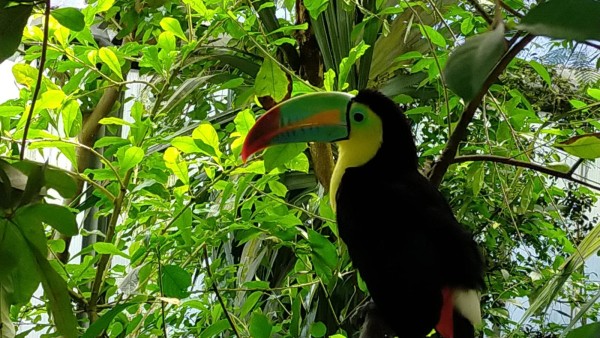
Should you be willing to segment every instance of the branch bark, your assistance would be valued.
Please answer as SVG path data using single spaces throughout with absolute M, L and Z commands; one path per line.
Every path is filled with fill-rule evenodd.
M 102 118 L 106 117 L 112 110 L 120 95 L 121 87 L 109 87 L 104 92 L 95 108 L 89 116 L 85 118 L 79 136 L 79 142 L 89 148 L 91 148 L 98 132 L 101 126 L 99 122 Z M 82 174 L 89 166 L 91 153 L 83 147 L 77 147 L 77 171 Z M 71 237 L 56 232 L 55 238 L 64 240 L 65 244 L 65 250 L 57 255 L 58 259 L 65 265 L 69 258 L 69 248 L 71 241 Z M 77 191 L 75 199 L 65 201 L 70 204 L 80 197 L 84 184 L 84 180 L 77 180 Z
M 468 127 L 473 118 L 475 113 L 482 102 L 490 86 L 496 81 L 499 76 L 513 59 L 535 36 L 528 33 L 506 53 L 490 74 L 486 80 L 480 91 L 467 106 L 463 112 L 457 125 L 439 159 L 432 167 L 426 175 L 434 186 L 438 187 L 449 167 L 453 162 L 458 150 L 460 143 L 466 138 Z
M 526 168 L 556 177 L 568 180 L 596 190 L 600 191 L 600 186 L 585 181 L 577 178 L 573 177 L 573 172 L 581 162 L 578 161 L 568 172 L 564 172 L 551 169 L 538 164 L 518 160 L 494 155 L 466 155 L 462 156 L 459 156 L 453 159 L 452 163 L 459 163 L 473 161 L 484 161 L 500 163 Z

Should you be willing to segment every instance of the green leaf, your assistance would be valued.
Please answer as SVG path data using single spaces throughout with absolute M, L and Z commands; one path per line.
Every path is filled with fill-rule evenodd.
M 200 334 L 200 338 L 211 338 L 218 337 L 220 333 L 221 333 L 231 327 L 230 326 L 229 321 L 226 319 L 222 319 L 212 324 L 201 332 Z
M 277 103 L 281 102 L 286 96 L 288 92 L 288 79 L 284 71 L 271 58 L 267 57 L 264 60 L 255 80 L 255 92 L 257 97 L 270 97 Z
M 129 140 L 121 138 L 122 137 L 112 136 L 105 136 L 96 141 L 94 145 L 94 148 L 99 148 L 108 146 L 115 145 L 119 147 L 130 143 Z
M 66 96 L 61 90 L 48 90 L 41 94 L 39 99 L 36 105 L 36 111 L 39 111 L 43 109 L 55 109 L 61 106 L 63 101 Z
M 336 74 L 334 70 L 332 69 L 328 69 L 326 73 L 325 71 L 324 78 L 324 87 L 326 91 L 333 91 L 334 89 Z
M 481 89 L 484 83 L 490 73 L 494 68 L 506 50 L 506 46 L 504 38 L 504 26 L 500 23 L 497 28 L 493 30 L 473 37 L 467 38 L 465 43 L 454 50 L 449 57 L 444 72 L 445 77 L 448 87 L 465 100 L 470 102 Z
M 566 338 L 584 338 L 599 337 L 600 335 L 600 323 L 596 322 L 597 323 L 592 323 L 585 325 L 582 326 L 572 330 L 566 336 Z
M 219 138 L 217 133 L 214 127 L 209 123 L 202 123 L 192 131 L 192 138 L 201 142 L 200 144 L 196 143 L 200 148 L 202 150 L 209 155 L 214 156 L 220 157 L 221 153 L 219 150 Z M 210 148 L 209 150 L 202 146 L 203 144 L 209 146 Z
M 144 157 L 144 152 L 142 148 L 134 146 L 126 149 L 122 154 L 118 153 L 118 157 L 119 165 L 122 170 L 128 170 L 134 167 L 142 161 Z
M 64 240 L 62 239 L 52 239 L 48 240 L 48 246 L 53 252 L 58 253 L 63 253 L 66 248 L 66 244 Z
M 174 35 L 187 42 L 188 40 L 182 29 L 180 24 L 179 21 L 173 18 L 169 17 L 164 17 L 160 22 L 160 26 L 166 31 L 173 33 Z
M 234 119 L 234 123 L 236 127 L 236 131 L 238 131 L 241 136 L 245 136 L 251 128 L 255 123 L 255 119 L 254 115 L 250 109 L 246 109 L 239 112 Z
M 246 298 L 243 304 L 240 309 L 240 317 L 243 317 L 250 313 L 262 296 L 264 292 L 258 291 L 254 291 L 247 297 Z
M 171 141 L 171 145 L 175 147 L 179 150 L 184 153 L 197 153 L 201 152 L 201 150 L 196 144 L 193 138 L 189 136 L 178 136 L 180 137 L 176 137 L 172 140 Z
M 23 112 L 24 111 L 24 107 L 18 106 L 0 106 L 0 117 L 12 117 L 17 115 Z
M 59 333 L 66 338 L 75 338 L 80 336 L 77 330 L 77 321 L 72 309 L 71 300 L 68 291 L 68 287 L 66 282 L 49 263 L 44 254 L 32 248 L 35 257 L 37 262 L 37 268 L 39 269 L 44 293 L 48 299 L 50 310 L 55 325 Z
M 37 81 L 38 70 L 28 64 L 24 64 L 16 63 L 12 68 L 12 72 L 15 79 L 18 83 L 25 86 L 30 89 L 34 86 Z M 0 40 L 1 42 L 5 40 Z
M 193 218 L 192 209 L 188 206 L 175 221 L 174 224 L 179 230 L 183 239 L 184 239 L 185 244 L 191 247 L 193 243 L 192 236 L 192 222 Z M 179 214 L 181 210 L 177 210 L 175 214 Z
M 547 36 L 552 38 L 574 40 L 578 41 L 593 40 L 600 40 L 600 29 L 598 25 L 598 18 L 600 18 L 600 2 L 595 0 L 551 0 L 542 3 L 533 8 L 522 18 L 520 23 L 517 28 L 533 34 Z
M 36 218 L 41 222 L 43 222 L 51 226 L 63 234 L 69 236 L 74 236 L 78 234 L 78 229 L 75 215 L 67 208 L 63 206 L 54 204 L 37 203 L 25 207 L 25 212 L 31 216 Z
M 429 39 L 432 43 L 442 48 L 446 48 L 446 41 L 442 34 L 437 31 L 431 27 L 427 25 L 420 25 L 421 32 L 424 37 Z
M 180 267 L 176 265 L 166 265 L 161 268 L 162 274 L 163 292 L 166 297 L 172 297 L 181 299 L 189 296 L 189 292 L 187 290 L 191 284 L 191 275 L 187 271 Z
M 84 15 L 77 9 L 72 7 L 61 7 L 63 8 L 52 9 L 51 14 L 60 24 L 69 29 L 73 31 L 82 31 L 85 27 Z
M 276 195 L 281 197 L 285 197 L 285 194 L 286 196 L 288 190 L 286 186 L 280 182 L 278 181 L 270 181 L 269 180 L 268 185 L 271 191 L 272 192 Z
M 323 262 L 331 269 L 335 269 L 337 265 L 338 259 L 337 251 L 335 245 L 331 242 L 325 237 L 319 233 L 309 228 L 308 233 L 308 239 L 310 243 L 312 250 L 313 257 Z
M 45 165 L 36 165 L 29 171 L 26 185 L 20 201 L 18 206 L 23 206 L 28 204 L 34 201 L 39 199 L 41 190 L 45 184 L 45 180 L 44 171 L 46 167 Z
M 23 234 L 19 233 L 18 226 L 5 219 L 0 219 L 0 253 L 0 284 L 6 288 L 13 290 L 7 294 L 9 304 L 24 304 L 29 302 L 34 293 L 38 288 L 41 280 L 39 274 L 36 261 L 32 251 L 25 240 Z M 42 230 L 38 236 L 42 236 L 42 245 L 45 238 Z
M 189 185 L 189 176 L 186 162 L 180 160 L 179 151 L 173 147 L 169 147 L 164 151 L 163 157 L 166 166 L 173 171 L 173 172 L 184 184 Z
M 352 67 L 357 61 L 371 46 L 367 45 L 361 40 L 358 45 L 357 45 L 350 50 L 348 57 L 343 58 L 339 66 L 338 89 L 344 89 L 346 86 L 346 82 L 348 75 L 351 71 Z
M 327 9 L 329 2 L 328 0 L 305 0 L 304 5 L 308 11 L 310 16 L 314 20 L 316 20 L 323 11 Z
M 0 5 L 0 63 L 1 63 L 13 55 L 16 51 L 21 42 L 23 31 L 32 12 L 33 6 L 24 4 L 8 7 L 4 7 L 4 5 L 8 4 L 8 1 L 3 1 Z
M 595 159 L 600 157 L 600 133 L 591 133 L 593 134 L 580 135 L 569 139 L 569 140 L 554 144 L 554 146 L 562 149 L 566 152 L 572 155 L 580 158 L 589 159 Z
M 534 60 L 530 60 L 529 63 L 532 68 L 536 71 L 549 86 L 551 86 L 551 80 L 550 75 L 544 66 Z
M 123 303 L 116 305 L 111 309 L 102 315 L 101 314 L 100 318 L 91 325 L 89 327 L 81 337 L 82 338 L 94 338 L 102 336 L 102 332 L 107 329 L 110 324 L 116 316 L 120 314 L 123 310 L 133 304 L 129 303 Z
M 79 132 L 81 128 L 82 120 L 79 103 L 75 100 L 69 100 L 66 104 L 65 103 L 60 111 L 63 119 L 63 128 L 67 136 L 71 137 L 75 137 Z
M 307 147 L 305 143 L 292 143 L 288 144 L 276 145 L 266 149 L 263 154 L 264 164 L 266 173 L 274 169 L 284 164 L 294 158 L 300 153 L 304 151 Z
M 129 256 L 117 248 L 113 243 L 102 242 L 98 242 L 93 244 L 93 247 L 95 251 L 99 254 L 117 255 L 125 258 L 129 258 Z
M 598 88 L 588 88 L 586 93 L 596 100 L 599 100 L 600 102 L 600 89 Z
M 101 47 L 98 52 L 98 55 L 104 64 L 106 64 L 112 72 L 113 71 L 122 81 L 123 79 L 120 63 L 118 58 L 116 54 L 110 49 L 106 47 Z
M 272 325 L 269 320 L 265 315 L 258 312 L 254 312 L 251 317 L 249 329 L 251 337 L 256 338 L 271 338 Z
M 311 334 L 311 337 L 319 338 L 325 336 L 327 329 L 324 323 L 319 321 L 320 322 L 314 322 L 311 326 L 310 330 Z

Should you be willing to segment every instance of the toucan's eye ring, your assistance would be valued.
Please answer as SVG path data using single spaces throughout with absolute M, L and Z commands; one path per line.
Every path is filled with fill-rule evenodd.
M 353 117 L 354 121 L 359 122 L 360 122 L 364 121 L 365 117 L 365 115 L 361 112 L 357 112 L 353 114 Z

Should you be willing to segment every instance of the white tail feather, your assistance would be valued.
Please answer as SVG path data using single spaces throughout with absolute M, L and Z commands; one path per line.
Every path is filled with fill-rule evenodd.
M 477 326 L 481 321 L 480 298 L 479 292 L 476 290 L 468 290 L 454 289 L 453 294 L 454 306 L 460 314 L 461 314 L 475 326 Z

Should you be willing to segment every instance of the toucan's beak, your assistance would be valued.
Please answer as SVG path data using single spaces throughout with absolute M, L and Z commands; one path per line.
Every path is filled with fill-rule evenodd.
M 349 103 L 354 96 L 340 92 L 320 92 L 299 96 L 286 101 L 274 107 L 265 113 L 255 124 L 247 134 L 242 150 L 241 155 L 244 162 L 251 155 L 269 146 L 279 144 L 301 142 L 331 142 L 346 139 L 349 134 L 346 111 Z

